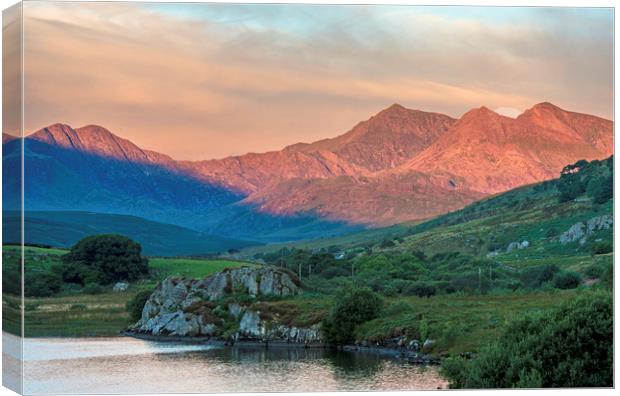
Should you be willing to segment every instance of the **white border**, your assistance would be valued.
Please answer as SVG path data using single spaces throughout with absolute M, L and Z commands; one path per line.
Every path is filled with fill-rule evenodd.
M 522 0 L 518 1 L 510 0 L 473 0 L 468 1 L 456 0 L 426 0 L 422 1 L 410 0 L 390 0 L 386 1 L 378 0 L 373 1 L 365 0 L 324 0 L 302 1 L 298 0 L 278 1 L 252 0 L 244 0 L 237 3 L 290 3 L 305 4 L 309 3 L 318 4 L 379 4 L 422 5 L 449 5 L 462 6 L 469 5 L 492 6 L 553 6 L 576 7 L 616 7 L 617 2 L 612 0 L 591 0 L 587 1 L 569 0 Z M 587 389 L 562 389 L 556 390 L 550 389 L 548 390 L 502 390 L 458 391 L 459 393 L 472 394 L 482 393 L 486 395 L 526 394 L 531 395 L 579 395 L 585 392 L 596 394 L 609 394 L 615 390 Z M 614 77 L 618 73 L 617 51 L 618 35 L 617 30 L 614 34 Z M 614 364 L 615 381 L 620 379 L 617 361 L 619 348 L 615 348 Z M 312 393 L 264 393 L 261 395 L 293 395 L 304 396 L 317 395 Z M 411 394 L 415 392 L 372 392 L 372 395 L 383 396 L 399 394 Z M 18 2 L 14 0 L 0 0 L 0 8 L 4 9 Z M 0 396 L 16 394 L 2 386 L 0 390 Z M 618 102 L 614 101 L 614 120 L 618 120 L 619 108 Z M 342 392 L 325 392 L 318 395 L 333 396 L 342 395 Z M 347 395 L 368 396 L 368 392 L 347 392 Z M 614 243 L 616 247 L 620 247 L 620 236 L 615 232 Z M 617 295 L 615 295 L 614 317 L 618 317 Z M 155 0 L 150 0 L 150 2 L 189 2 L 191 1 L 171 0 L 163 1 Z M 614 214 L 618 212 L 620 199 L 616 199 L 614 205 Z M 620 197 L 620 187 L 616 183 L 614 197 Z M 212 0 L 213 3 L 234 3 L 234 1 L 220 0 Z M 615 153 L 619 152 L 620 143 L 615 139 Z M 618 91 L 618 81 L 614 78 L 614 93 Z M 233 395 L 245 396 L 254 394 L 238 393 Z M 149 2 L 148 0 L 132 0 L 136 2 Z M 614 325 L 614 332 L 617 336 L 617 327 Z M 0 182 L 1 180 L 1 162 L 0 164 Z M 0 120 L 2 115 L 0 106 Z M 96 1 L 94 0 L 81 0 L 85 1 Z M 614 8 L 614 20 L 616 13 Z M 2 66 L 0 61 L 0 73 Z M 2 232 L 0 227 L 0 239 Z

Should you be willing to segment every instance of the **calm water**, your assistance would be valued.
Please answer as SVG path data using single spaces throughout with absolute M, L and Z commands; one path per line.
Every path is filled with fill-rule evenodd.
M 27 339 L 24 347 L 25 377 L 24 392 L 31 394 L 54 393 L 96 393 L 221 392 L 301 391 L 375 390 L 405 390 L 446 388 L 445 382 L 437 373 L 437 369 L 416 367 L 395 361 L 365 354 L 297 349 L 244 349 L 143 341 L 130 338 L 112 338 L 46 339 Z

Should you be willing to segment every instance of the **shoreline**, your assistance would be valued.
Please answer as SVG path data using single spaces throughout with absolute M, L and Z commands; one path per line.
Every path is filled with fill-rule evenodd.
M 263 349 L 313 349 L 334 350 L 355 353 L 360 353 L 377 355 L 384 358 L 403 360 L 412 365 L 441 365 L 441 358 L 419 352 L 415 352 L 404 349 L 391 348 L 387 347 L 371 346 L 344 345 L 339 347 L 331 347 L 322 343 L 306 344 L 275 340 L 270 341 L 248 340 L 238 340 L 233 343 L 212 337 L 165 336 L 144 334 L 132 332 L 124 331 L 118 335 L 149 341 L 166 343 L 167 342 L 208 345 L 221 347 Z

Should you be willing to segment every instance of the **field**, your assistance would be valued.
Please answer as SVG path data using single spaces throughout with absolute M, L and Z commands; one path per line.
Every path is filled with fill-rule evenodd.
M 433 352 L 439 355 L 447 353 L 452 355 L 465 352 L 474 351 L 483 344 L 495 338 L 507 323 L 539 310 L 544 310 L 559 305 L 579 292 L 574 291 L 541 292 L 495 295 L 462 295 L 440 296 L 429 298 L 409 297 L 389 300 L 393 308 L 388 305 L 386 314 L 377 319 L 364 324 L 357 330 L 358 338 L 382 343 L 393 337 L 407 334 L 422 340 L 429 338 L 438 341 Z
M 191 278 L 197 278 L 204 277 L 231 267 L 236 267 L 246 265 L 255 265 L 249 262 L 220 259 L 214 259 L 206 260 L 202 259 L 170 258 L 150 258 L 149 263 L 152 270 L 158 277 L 163 278 L 170 275 L 183 276 Z
M 78 292 L 65 292 L 58 296 L 41 298 L 25 298 L 25 335 L 31 337 L 54 336 L 72 337 L 116 335 L 129 324 L 129 316 L 125 308 L 126 304 L 139 290 L 153 288 L 157 281 L 168 276 L 204 277 L 228 267 L 248 266 L 247 262 L 224 260 L 150 258 L 152 273 L 151 277 L 130 286 L 126 292 L 113 293 L 111 290 L 101 294 L 91 295 Z M 52 265 L 60 262 L 60 257 L 68 250 L 25 247 L 25 264 L 28 271 L 49 271 Z M 5 330 L 14 333 L 19 333 L 19 298 L 4 293 L 3 300 L 3 323 Z M 17 265 L 19 258 L 19 246 L 3 246 L 3 265 Z

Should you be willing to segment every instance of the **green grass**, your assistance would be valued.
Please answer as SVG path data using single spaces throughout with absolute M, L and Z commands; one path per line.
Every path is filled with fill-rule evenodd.
M 485 295 L 466 296 L 452 295 L 437 296 L 429 298 L 408 297 L 388 300 L 388 303 L 403 302 L 410 304 L 411 309 L 378 318 L 360 326 L 357 331 L 358 338 L 373 341 L 381 341 L 405 334 L 423 341 L 426 337 L 438 341 L 432 352 L 441 355 L 447 353 L 452 355 L 468 351 L 475 351 L 486 342 L 495 338 L 505 324 L 524 315 L 556 306 L 575 295 L 578 291 L 567 291 L 543 292 L 523 294 Z
M 43 248 L 39 247 L 25 246 L 24 249 L 26 254 L 30 253 L 33 254 L 42 254 L 57 255 L 61 255 L 65 254 L 69 251 L 65 249 L 53 248 Z M 3 252 L 13 252 L 18 255 L 21 250 L 21 246 L 7 245 L 3 247 Z
M 39 298 L 25 298 L 24 331 L 26 337 L 70 337 L 109 336 L 118 335 L 120 331 L 130 324 L 130 319 L 125 307 L 126 302 L 132 298 L 137 289 L 121 293 L 109 293 L 98 295 L 77 295 L 61 297 Z M 19 332 L 19 299 L 13 296 L 3 295 L 3 323 L 5 330 L 14 333 Z
M 191 278 L 202 278 L 217 272 L 221 271 L 226 268 L 246 266 L 254 264 L 248 262 L 217 259 L 187 259 L 181 258 L 177 259 L 167 258 L 149 258 L 149 265 L 154 272 L 160 277 L 175 276 L 183 276 Z

